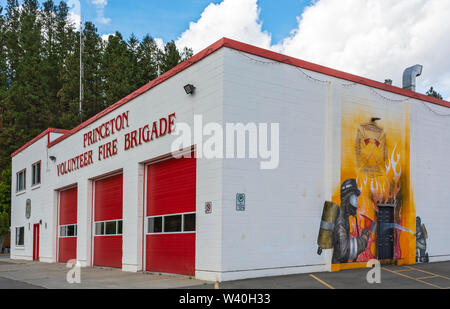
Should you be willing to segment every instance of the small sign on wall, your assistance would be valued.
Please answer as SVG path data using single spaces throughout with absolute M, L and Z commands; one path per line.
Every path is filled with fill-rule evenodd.
M 205 214 L 211 214 L 212 212 L 212 202 L 206 202 L 205 205 Z
M 26 218 L 29 219 L 30 219 L 31 215 L 31 201 L 29 198 L 26 202 Z
M 246 203 L 246 198 L 245 194 L 239 193 L 236 196 L 236 211 L 245 211 Z

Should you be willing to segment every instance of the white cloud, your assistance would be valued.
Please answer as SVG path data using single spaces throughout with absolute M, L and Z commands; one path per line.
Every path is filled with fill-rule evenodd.
M 101 39 L 105 42 L 107 42 L 109 38 L 109 36 L 112 36 L 110 35 L 114 36 L 115 34 L 116 33 L 111 33 L 109 34 L 103 34 L 101 37 Z
M 74 24 L 77 29 L 79 29 L 81 24 L 81 5 L 79 0 L 69 0 L 67 3 L 69 10 L 68 17 L 70 21 Z
M 104 16 L 104 10 L 108 3 L 108 1 L 106 0 L 92 0 L 91 3 L 96 7 L 97 11 L 97 16 L 96 21 L 101 24 L 108 24 L 111 20 L 111 19 Z
M 424 64 L 423 74 L 418 80 L 418 91 L 424 94 L 431 85 L 445 97 L 450 97 L 450 60 L 448 56 L 450 49 L 450 1 L 434 0 L 316 0 L 298 17 L 298 25 L 289 36 L 277 44 L 271 43 L 271 34 L 262 30 L 257 0 L 224 0 L 218 4 L 209 4 L 196 22 L 191 22 L 189 27 L 176 42 L 179 47 L 190 46 L 197 52 L 223 37 L 227 37 L 272 50 L 308 61 L 338 69 L 347 72 L 381 81 L 391 78 L 396 86 L 401 86 L 403 70 L 410 65 Z
M 286 54 L 327 66 L 382 81 L 387 78 L 393 79 L 395 85 L 401 86 L 403 71 L 406 67 L 420 63 L 424 65 L 423 75 L 418 79 L 418 91 L 424 93 L 432 85 L 443 94 L 450 95 L 450 73 L 448 69 L 450 62 L 448 55 L 450 50 L 450 38 L 449 34 L 450 24 L 450 1 L 434 0 L 346 0 L 342 1 L 326 0 L 319 0 L 306 9 L 298 21 L 298 27 L 280 44 L 276 48 Z
M 203 12 L 199 20 L 195 22 L 191 22 L 189 27 L 176 42 L 177 46 L 181 48 L 187 46 L 193 48 L 194 52 L 197 52 L 223 37 L 239 40 L 266 48 L 270 48 L 271 36 L 269 33 L 262 31 L 262 25 L 259 20 L 259 9 L 257 4 L 257 0 L 225 0 L 218 4 L 211 3 Z
M 157 46 L 160 50 L 164 50 L 165 46 L 163 39 L 159 38 L 155 38 L 154 40 Z

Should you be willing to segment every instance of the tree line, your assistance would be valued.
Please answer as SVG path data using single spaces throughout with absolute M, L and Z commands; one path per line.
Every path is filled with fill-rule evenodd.
M 82 29 L 83 89 L 83 113 L 79 116 L 80 70 L 80 31 L 69 17 L 69 8 L 63 0 L 58 3 L 48 0 L 41 4 L 36 0 L 8 0 L 5 7 L 0 7 L 0 236 L 8 232 L 9 226 L 11 188 L 11 153 L 49 127 L 65 129 L 70 129 L 80 124 L 80 118 L 86 120 L 172 68 L 193 55 L 191 49 L 178 50 L 173 40 L 160 49 L 152 36 L 146 35 L 141 41 L 133 35 L 125 40 L 119 32 L 109 36 L 107 40 L 102 39 L 94 23 L 86 22 Z

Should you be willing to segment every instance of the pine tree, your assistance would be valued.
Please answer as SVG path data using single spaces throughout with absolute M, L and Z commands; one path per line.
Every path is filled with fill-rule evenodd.
M 49 121 L 48 112 L 45 107 L 45 95 L 42 88 L 41 43 L 42 39 L 41 32 L 42 27 L 40 22 L 38 4 L 36 0 L 24 0 L 19 10 L 18 2 L 14 0 L 8 0 L 6 30 L 6 51 L 8 68 L 7 69 L 8 89 L 3 106 L 5 110 L 4 124 L 5 128 L 2 132 L 0 144 L 0 165 L 3 169 L 10 160 L 9 154 L 42 131 L 47 126 Z
M 441 94 L 436 91 L 435 90 L 432 86 L 427 92 L 426 94 L 429 96 L 431 96 L 442 100 L 443 98 Z
M 132 34 L 129 39 L 128 41 L 129 59 L 128 66 L 129 64 L 130 76 L 130 86 L 134 88 L 130 90 L 130 93 L 138 88 L 143 85 L 140 82 L 140 77 L 139 75 L 140 71 L 138 65 L 138 50 L 140 43 L 134 34 Z
M 80 118 L 78 113 L 80 68 L 79 54 L 80 48 L 80 33 L 69 19 L 68 6 L 64 0 L 55 5 L 54 0 L 44 0 L 42 6 L 35 0 L 8 0 L 5 8 L 0 7 L 0 237 L 9 225 L 10 206 L 11 161 L 10 154 L 48 127 L 70 129 L 79 124 Z M 83 119 L 86 120 L 178 64 L 192 56 L 192 50 L 185 48 L 180 52 L 173 41 L 166 44 L 164 50 L 160 50 L 152 37 L 148 34 L 141 42 L 133 35 L 126 42 L 119 32 L 109 37 L 108 42 L 103 41 L 93 23 L 86 22 L 82 33 L 83 41 L 84 86 Z
M 104 88 L 106 103 L 109 106 L 126 96 L 138 88 L 135 78 L 133 65 L 129 65 L 135 61 L 133 54 L 128 47 L 128 44 L 123 40 L 122 35 L 118 32 L 113 35 L 109 36 L 103 56 L 102 71 L 102 76 L 104 80 Z
M 0 139 L 1 137 L 1 132 L 4 128 L 5 123 L 4 119 L 6 115 L 6 105 L 5 107 L 6 102 L 5 100 L 8 87 L 7 80 L 7 64 L 6 47 L 5 49 L 6 43 L 6 23 L 5 18 L 3 14 L 3 7 L 0 6 Z
M 158 58 L 160 51 L 154 39 L 150 36 L 146 35 L 140 44 L 137 50 L 138 69 L 139 81 L 139 86 L 144 85 L 157 77 L 158 77 Z
M 52 0 L 48 0 L 43 3 L 44 8 L 41 12 L 42 28 L 43 38 L 42 38 L 41 69 L 41 73 L 42 82 L 41 86 L 44 93 L 44 102 L 46 109 L 52 110 L 52 112 L 49 116 L 49 126 L 55 126 L 57 123 L 57 118 L 60 116 L 61 112 L 57 103 L 57 93 L 61 86 L 61 80 L 59 77 L 59 70 L 62 61 L 59 56 L 57 50 L 57 40 L 55 36 L 57 19 L 56 18 L 56 7 Z
M 0 252 L 2 248 L 4 240 L 9 231 L 10 224 L 11 206 L 11 166 L 6 167 L 0 174 Z
M 82 119 L 85 120 L 95 115 L 106 107 L 104 97 L 103 82 L 101 72 L 102 63 L 103 43 L 94 24 L 90 22 L 86 22 L 84 26 L 82 37 L 83 45 L 83 52 L 82 56 L 83 64 L 83 103 L 82 108 L 83 112 Z M 68 56 L 63 69 L 63 74 L 64 86 L 61 92 L 61 99 L 65 106 L 65 113 L 62 117 L 62 121 L 65 125 L 64 127 L 69 128 L 73 127 L 80 122 L 79 113 L 80 66 L 80 41 L 79 32 L 74 34 L 73 50 Z
M 182 52 L 178 50 L 174 41 L 169 41 L 165 46 L 164 51 L 160 52 L 159 61 L 159 66 L 161 75 L 162 74 L 170 70 L 193 55 L 192 49 L 184 48 Z

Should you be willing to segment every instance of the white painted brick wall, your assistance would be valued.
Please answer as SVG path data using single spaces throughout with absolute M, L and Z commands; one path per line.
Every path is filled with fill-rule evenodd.
M 449 239 L 450 215 L 450 192 L 449 188 L 450 162 L 450 116 L 444 117 L 438 116 L 429 110 L 429 108 L 442 115 L 450 115 L 450 109 L 414 100 L 411 110 L 411 150 L 412 178 L 417 216 L 420 217 L 428 232 L 427 249 L 431 261 L 446 261 L 450 259 L 450 243 Z M 423 105 L 427 104 L 428 108 Z
M 26 226 L 25 237 L 25 246 L 23 250 L 12 248 L 12 259 L 32 259 L 32 225 L 41 219 L 48 224 L 48 230 L 41 229 L 40 254 L 42 261 L 56 262 L 56 211 L 55 190 L 78 183 L 78 230 L 77 257 L 84 266 L 91 265 L 91 229 L 92 179 L 119 169 L 123 169 L 124 178 L 123 207 L 123 271 L 137 271 L 142 269 L 142 222 L 143 200 L 143 162 L 170 153 L 172 143 L 177 137 L 168 135 L 152 142 L 128 151 L 124 151 L 124 134 L 176 112 L 176 123 L 186 122 L 192 125 L 194 114 L 203 114 L 205 121 L 222 122 L 222 93 L 223 51 L 220 50 L 154 88 L 49 149 L 47 154 L 47 138 L 42 139 L 13 158 L 13 174 L 26 167 L 27 171 L 27 191 L 22 195 L 12 194 L 12 231 L 17 226 Z M 198 227 L 196 246 L 196 269 L 220 271 L 221 248 L 220 244 L 221 170 L 221 161 L 199 161 L 197 168 L 197 213 Z M 129 128 L 91 146 L 83 149 L 83 134 L 129 110 Z M 94 151 L 94 164 L 67 175 L 58 177 L 55 163 L 48 160 L 48 156 L 55 156 L 58 164 L 90 150 Z M 99 162 L 97 156 L 99 146 L 115 139 L 119 140 L 119 155 Z M 31 180 L 31 164 L 40 159 L 43 163 L 41 188 L 34 191 L 30 190 L 29 184 Z M 33 201 L 32 217 L 29 221 L 25 219 L 25 202 L 29 197 Z M 207 201 L 214 201 L 214 215 L 205 216 L 203 203 Z M 189 82 L 197 87 L 195 96 L 187 96 L 183 88 Z M 12 183 L 15 189 L 15 178 Z M 31 223 L 31 231 L 27 229 Z M 15 236 L 14 231 L 12 235 L 13 241 Z
M 264 64 L 252 61 L 249 57 L 265 62 L 272 61 L 223 48 L 55 146 L 47 151 L 45 137 L 13 158 L 13 189 L 17 171 L 27 167 L 27 190 L 25 194 L 12 196 L 12 240 L 14 245 L 16 226 L 25 226 L 25 249 L 18 249 L 12 246 L 12 258 L 32 259 L 32 224 L 42 219 L 48 228 L 41 227 L 41 261 L 56 262 L 56 190 L 74 184 L 78 184 L 78 258 L 85 266 L 91 264 L 91 229 L 92 179 L 118 169 L 124 169 L 124 218 L 123 271 L 138 271 L 142 269 L 143 167 L 141 163 L 168 153 L 175 136 L 167 136 L 128 152 L 123 151 L 124 134 L 176 111 L 177 123 L 186 122 L 192 126 L 195 114 L 203 115 L 203 123 L 280 123 L 280 164 L 277 170 L 260 170 L 260 160 L 197 159 L 197 204 L 196 277 L 203 280 L 219 281 L 253 277 L 329 270 L 329 252 L 318 257 L 316 242 L 324 200 L 330 200 L 333 191 L 340 183 L 342 110 L 344 102 L 354 102 L 371 109 L 400 113 L 405 107 L 405 102 L 392 106 L 365 86 L 341 87 L 350 82 L 303 70 L 316 79 L 331 81 L 329 85 L 307 78 L 299 69 L 283 64 Z M 447 203 L 449 195 L 447 175 L 450 171 L 450 162 L 447 158 L 450 151 L 450 117 L 442 118 L 430 113 L 420 102 L 412 100 L 411 107 L 411 169 L 417 215 L 423 219 L 430 236 L 428 249 L 433 261 L 447 260 L 450 253 L 447 228 L 450 224 L 450 209 Z M 96 156 L 98 146 L 119 138 L 119 156 L 94 164 L 69 175 L 57 177 L 55 164 L 46 158 L 54 154 L 59 163 L 92 149 Z M 83 134 L 128 110 L 130 111 L 130 128 L 91 147 L 83 148 Z M 42 159 L 42 186 L 36 190 L 30 190 L 31 164 Z M 236 212 L 236 193 L 246 193 L 246 212 Z M 186 96 L 182 87 L 189 82 L 198 87 L 195 96 Z M 25 220 L 25 202 L 28 197 L 32 200 L 32 219 Z M 204 214 L 205 201 L 213 203 L 213 214 Z M 377 90 L 379 94 L 394 99 L 405 98 L 399 95 Z M 450 109 L 429 105 L 439 112 L 450 114 Z

